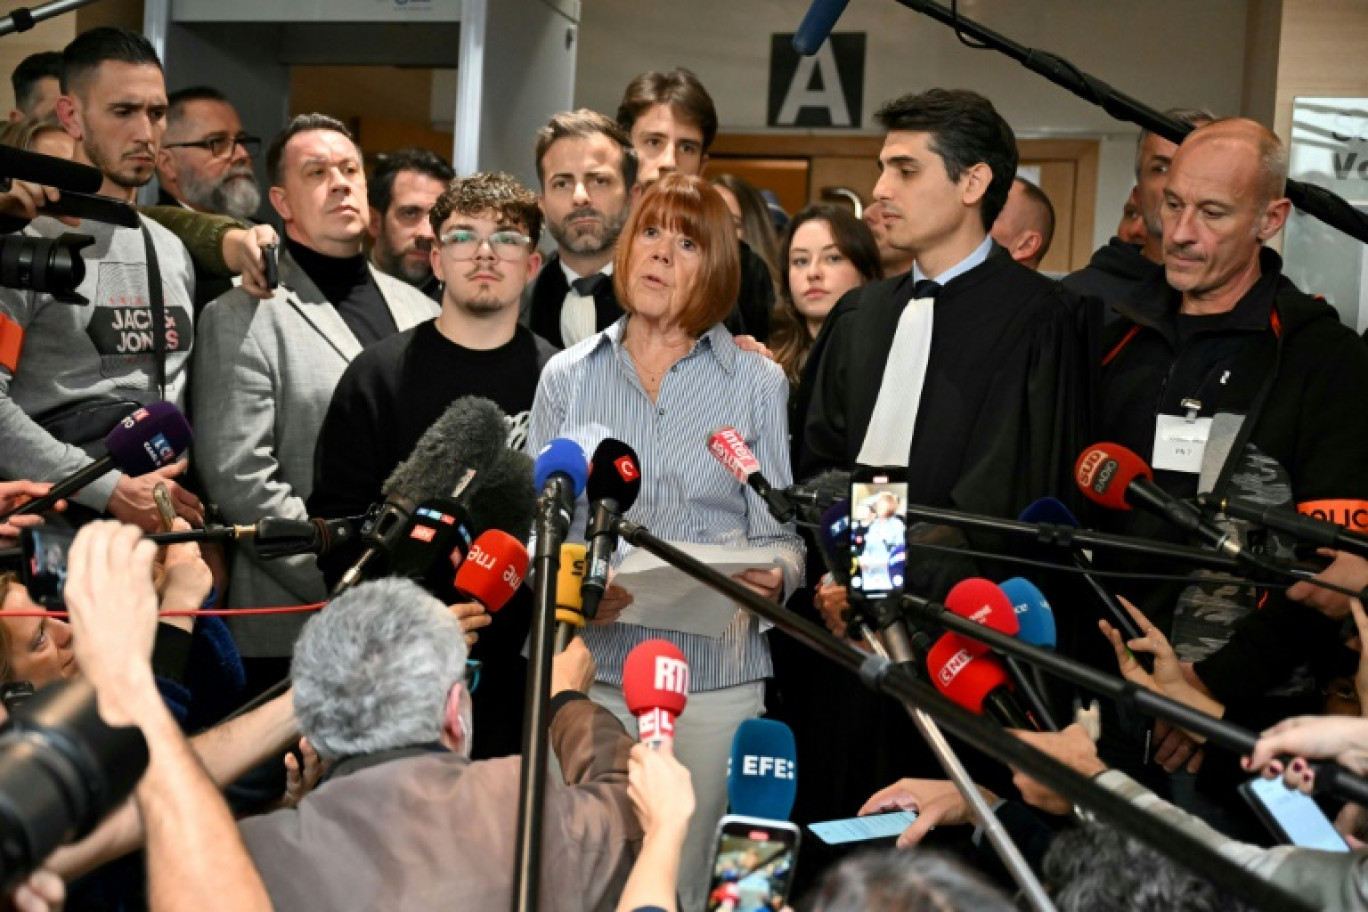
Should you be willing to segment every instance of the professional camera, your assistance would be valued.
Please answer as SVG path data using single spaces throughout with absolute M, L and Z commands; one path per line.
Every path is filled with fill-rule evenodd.
M 75 291 L 84 279 L 86 268 L 79 251 L 95 242 L 87 235 L 64 233 L 56 239 L 15 235 L 27 222 L 20 218 L 0 216 L 0 287 L 39 291 L 48 294 L 61 303 L 82 305 L 90 303 Z M 52 214 L 72 214 L 100 217 L 100 212 L 118 205 L 116 201 L 96 200 L 85 195 L 98 191 L 103 179 L 98 169 L 33 152 L 0 146 L 0 177 L 4 182 L 4 190 L 9 190 L 9 181 L 15 179 L 56 187 L 63 195 L 57 204 L 44 208 Z
M 135 727 L 111 728 L 99 717 L 95 692 L 88 683 L 78 680 L 54 683 L 27 699 L 0 731 L 0 895 L 6 895 L 62 844 L 87 835 L 106 815 L 129 796 L 145 770 L 150 756 L 142 733 Z

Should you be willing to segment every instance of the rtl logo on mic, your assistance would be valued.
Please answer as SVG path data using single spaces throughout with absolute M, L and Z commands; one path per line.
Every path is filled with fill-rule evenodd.
M 659 690 L 663 690 L 679 694 L 687 694 L 689 683 L 689 671 L 687 662 L 666 656 L 658 656 L 655 663 L 654 676 L 654 687 Z

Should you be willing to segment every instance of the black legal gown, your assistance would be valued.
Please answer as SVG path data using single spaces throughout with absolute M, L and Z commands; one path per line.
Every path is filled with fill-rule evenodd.
M 1017 264 L 996 244 L 987 261 L 945 284 L 936 298 L 930 357 L 908 461 L 909 503 L 1014 518 L 1035 499 L 1050 495 L 1076 507 L 1072 470 L 1078 454 L 1090 442 L 1089 349 L 1096 314 L 1053 281 Z M 799 797 L 794 819 L 803 822 L 851 816 L 873 792 L 905 776 L 945 778 L 901 706 L 865 690 L 853 676 L 810 655 L 776 631 L 770 635 L 775 655 L 778 715 L 794 727 L 799 749 Z M 872 415 L 899 318 L 912 296 L 913 280 L 908 274 L 854 289 L 835 306 L 816 341 L 798 391 L 799 424 L 794 433 L 794 464 L 800 479 L 827 468 L 854 466 Z M 908 590 L 939 600 L 959 578 L 981 574 L 997 579 L 1034 574 L 914 549 L 910 540 L 947 531 L 909 522 Z M 975 537 L 972 546 L 995 551 L 1011 544 Z M 1002 769 L 979 762 L 974 771 Z

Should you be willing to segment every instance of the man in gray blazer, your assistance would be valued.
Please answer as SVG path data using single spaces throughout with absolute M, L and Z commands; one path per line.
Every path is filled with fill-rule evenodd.
M 435 317 L 438 307 L 419 291 L 369 267 L 361 250 L 368 217 L 367 191 L 361 153 L 343 123 L 319 114 L 298 116 L 273 140 L 267 154 L 271 202 L 285 223 L 285 248 L 280 257 L 280 285 L 271 299 L 260 303 L 236 288 L 213 302 L 203 313 L 196 342 L 194 366 L 195 452 L 209 496 L 229 522 L 247 524 L 268 516 L 303 519 L 312 484 L 315 442 L 337 382 L 352 359 L 369 344 Z M 235 554 L 227 596 L 228 607 L 261 607 L 308 604 L 324 600 L 326 587 L 311 555 L 262 562 L 247 548 Z M 248 690 L 259 690 L 286 675 L 293 643 L 306 617 L 302 614 L 233 618 L 228 621 L 248 667 Z

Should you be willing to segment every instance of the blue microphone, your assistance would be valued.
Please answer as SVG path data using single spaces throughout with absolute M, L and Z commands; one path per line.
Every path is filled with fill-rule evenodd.
M 814 0 L 793 38 L 793 46 L 800 55 L 813 56 L 828 39 L 837 21 L 847 6 L 850 0 Z
M 557 438 L 550 441 L 538 452 L 533 471 L 534 485 L 541 493 L 538 525 L 546 521 L 554 539 L 546 545 L 559 553 L 559 546 L 568 533 L 575 502 L 585 488 L 589 472 L 588 463 L 583 450 L 577 443 L 566 438 Z M 539 552 L 542 545 L 539 538 Z
M 734 737 L 729 762 L 727 791 L 732 814 L 769 820 L 788 821 L 796 796 L 796 743 L 791 729 L 783 723 L 766 719 L 748 719 L 739 726 Z
M 1082 571 L 1085 580 L 1106 609 L 1110 620 L 1127 640 L 1141 638 L 1143 635 L 1129 613 L 1109 590 L 1100 584 L 1092 574 L 1092 563 L 1079 547 L 1075 547 L 1071 550 L 1072 562 Z M 1071 528 L 1081 528 L 1081 523 L 1061 501 L 1052 497 L 1045 497 L 1037 500 L 1023 510 L 1019 518 L 1024 522 L 1039 524 L 1049 524 Z M 1142 655 L 1137 658 L 1148 671 L 1152 668 L 1152 657 Z
M 1017 638 L 1030 645 L 1053 650 L 1056 646 L 1056 628 L 1053 612 L 1042 592 L 1033 584 L 1024 578 L 1016 577 L 1003 582 L 999 587 L 1010 599 L 1019 624 Z

